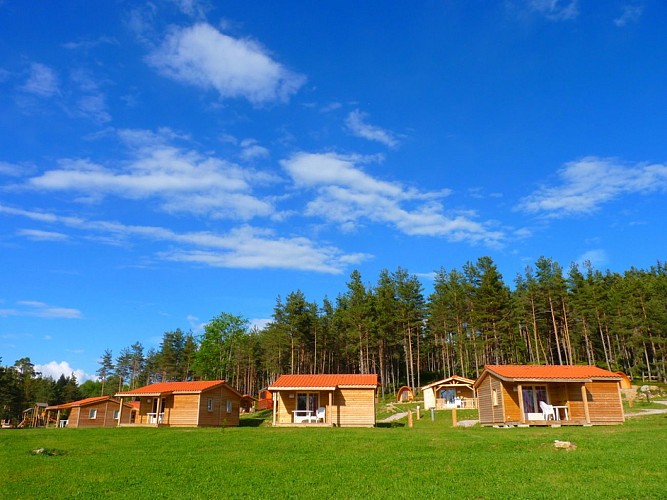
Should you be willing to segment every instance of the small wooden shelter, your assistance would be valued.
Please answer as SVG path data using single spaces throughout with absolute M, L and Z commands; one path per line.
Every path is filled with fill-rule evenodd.
M 479 417 L 481 425 L 594 425 L 619 424 L 625 420 L 620 391 L 621 377 L 614 373 L 594 366 L 548 365 L 488 365 L 474 384 L 479 402 Z
M 260 410 L 273 409 L 273 402 L 272 395 L 271 391 L 267 388 L 266 388 L 259 391 L 259 395 L 256 407 L 258 411 Z
M 230 386 L 223 380 L 208 381 L 162 382 L 115 394 L 119 399 L 130 398 L 135 401 L 139 401 L 139 409 L 136 415 L 134 422 L 127 425 L 151 426 L 192 427 L 219 426 L 238 426 L 240 409 L 241 394 Z
M 240 409 L 241 413 L 249 413 L 254 412 L 255 406 L 257 399 L 247 394 L 243 394 L 241 398 L 240 403 Z
M 458 375 L 452 376 L 421 387 L 424 399 L 424 408 L 427 409 L 476 408 L 477 402 L 474 386 L 475 381 Z
M 397 392 L 396 399 L 397 402 L 408 402 L 414 400 L 414 394 L 412 389 L 408 386 L 401 386 Z
M 317 374 L 315 375 L 282 375 L 268 388 L 273 394 L 273 426 L 309 425 L 372 427 L 376 422 L 376 394 L 378 383 L 377 374 Z
M 632 383 L 630 378 L 623 372 L 617 371 L 618 372 L 613 372 L 618 375 L 621 379 L 620 385 L 621 389 L 631 389 L 632 387 Z
M 59 405 L 48 406 L 46 409 L 48 421 L 54 421 L 58 427 L 70 427 L 74 428 L 95 427 L 113 427 L 121 423 L 129 424 L 132 407 L 130 404 L 124 403 L 123 413 L 120 410 L 121 402 L 109 396 L 101 396 L 89 398 Z M 66 412 L 68 416 L 65 420 L 61 418 Z M 122 423 L 120 420 L 122 415 Z

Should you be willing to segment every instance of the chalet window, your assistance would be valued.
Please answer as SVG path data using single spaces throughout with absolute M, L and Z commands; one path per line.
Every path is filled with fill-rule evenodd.
M 117 420 L 119 417 L 119 412 L 120 414 L 119 410 L 115 410 L 113 416 L 113 418 Z
M 522 391 L 524 410 L 525 413 L 538 413 L 542 411 L 539 404 L 540 401 L 548 402 L 547 397 L 547 390 L 546 386 L 523 386 Z
M 498 406 L 499 402 L 498 401 L 498 392 L 496 388 L 492 389 L 492 402 L 493 406 Z
M 97 409 L 90 409 L 89 414 L 89 419 L 96 419 L 97 413 Z
M 227 400 L 226 405 L 226 409 L 227 413 L 231 413 L 232 411 L 232 402 L 231 400 Z
M 213 410 L 213 399 L 211 399 L 209 398 L 207 402 L 207 408 L 208 412 L 212 412 Z

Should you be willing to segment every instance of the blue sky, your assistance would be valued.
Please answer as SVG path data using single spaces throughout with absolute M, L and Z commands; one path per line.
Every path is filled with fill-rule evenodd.
M 647 268 L 665 258 L 667 170 L 667 4 L 658 0 L 541 0 L 385 2 L 202 2 L 191 0 L 41 2 L 26 0 L 0 0 L 0 262 L 0 355 L 5 365 L 27 355 L 44 374 L 76 373 L 81 381 L 94 374 L 100 354 L 138 342 L 157 348 L 163 332 L 179 328 L 199 333 L 202 325 L 222 311 L 241 315 L 260 325 L 270 317 L 277 298 L 300 288 L 314 302 L 343 293 L 351 271 L 358 268 L 366 282 L 375 282 L 381 269 L 404 268 L 420 277 L 428 294 L 434 270 L 457 268 L 488 254 L 509 282 L 542 255 L 565 266 L 588 259 L 599 269 Z

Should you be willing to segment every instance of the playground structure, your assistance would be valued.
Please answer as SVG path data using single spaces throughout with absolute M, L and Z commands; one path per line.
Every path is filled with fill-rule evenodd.
M 30 427 L 28 428 L 43 427 L 47 426 L 47 415 L 46 408 L 49 404 L 45 403 L 36 403 L 33 407 L 27 409 L 22 412 L 23 417 L 21 422 L 16 426 L 19 428 Z M 55 423 L 54 419 L 51 423 Z

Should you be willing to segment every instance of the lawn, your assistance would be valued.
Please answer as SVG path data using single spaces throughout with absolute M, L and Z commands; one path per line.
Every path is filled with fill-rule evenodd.
M 309 428 L 270 428 L 251 418 L 241 428 L 213 429 L 124 428 L 102 429 L 29 429 L 0 431 L 0 499 L 63 498 L 316 498 L 587 498 L 665 498 L 667 494 L 667 417 L 663 415 L 636 417 L 619 426 L 540 428 L 452 428 L 450 411 L 438 411 L 434 423 L 427 415 L 410 428 L 399 423 L 371 429 Z M 578 446 L 575 451 L 556 450 L 552 445 L 554 439 L 572 441 Z M 31 450 L 45 448 L 55 455 L 32 455 Z

